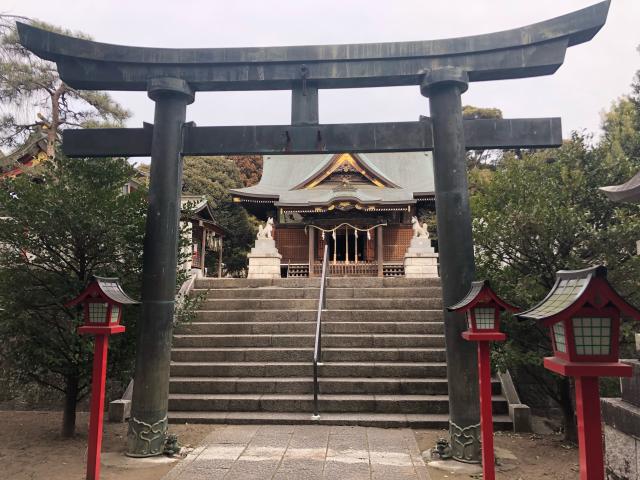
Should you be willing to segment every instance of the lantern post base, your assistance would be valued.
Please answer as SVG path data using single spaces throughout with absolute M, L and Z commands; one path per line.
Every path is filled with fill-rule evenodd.
M 100 476 L 100 462 L 103 424 L 105 391 L 106 372 L 108 349 L 108 335 L 103 334 L 95 336 L 95 344 L 93 365 L 91 398 L 87 463 L 86 480 L 99 480 Z
M 548 357 L 543 360 L 545 368 L 561 375 L 575 377 L 576 412 L 578 427 L 579 458 L 580 468 L 580 480 L 604 480 L 604 462 L 602 444 L 601 412 L 598 380 L 599 376 L 607 376 L 628 377 L 632 375 L 632 366 L 621 362 L 574 362 L 557 357 Z
M 604 480 L 604 463 L 602 445 L 601 416 L 598 377 L 575 377 L 576 399 L 576 409 L 578 424 L 579 455 L 580 471 L 580 480 Z
M 490 342 L 486 341 L 478 341 L 478 362 L 480 401 L 481 431 L 481 439 L 482 443 L 481 450 L 483 474 L 483 480 L 495 480 L 495 467 L 493 429 L 492 406 L 491 372 L 490 357 Z

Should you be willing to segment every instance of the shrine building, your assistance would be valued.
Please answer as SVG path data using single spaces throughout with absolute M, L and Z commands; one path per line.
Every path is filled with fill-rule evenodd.
M 405 255 L 413 237 L 412 217 L 425 210 L 435 211 L 435 204 L 432 154 L 427 152 L 405 152 L 401 153 L 357 153 L 265 156 L 261 181 L 253 186 L 231 190 L 234 202 L 238 202 L 264 222 L 271 216 L 274 222 L 273 237 L 281 257 L 281 272 L 283 276 L 320 276 L 325 243 L 328 245 L 330 275 L 367 276 L 403 276 Z

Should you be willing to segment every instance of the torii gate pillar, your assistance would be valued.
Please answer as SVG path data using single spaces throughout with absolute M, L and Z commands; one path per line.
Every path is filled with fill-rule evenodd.
M 135 457 L 154 456 L 162 453 L 166 435 L 169 386 L 169 375 L 176 282 L 178 238 L 182 176 L 182 147 L 183 127 L 186 117 L 186 106 L 194 101 L 194 94 L 185 80 L 170 78 L 159 78 L 148 81 L 148 95 L 155 103 L 154 125 L 151 149 L 151 164 L 149 194 L 144 245 L 142 293 L 142 314 L 136 350 L 136 361 L 131 415 L 129 425 L 127 455 Z
M 450 67 L 427 72 L 421 85 L 421 93 L 429 99 L 434 145 L 434 169 L 439 250 L 443 305 L 452 305 L 465 295 L 474 279 L 475 268 L 467 175 L 466 154 L 461 101 L 461 94 L 468 89 L 468 78 L 466 72 L 458 68 Z M 480 462 L 480 430 L 477 369 L 469 367 L 476 363 L 476 353 L 473 344 L 462 339 L 461 334 L 466 328 L 465 315 L 448 311 L 444 308 L 447 372 L 449 395 L 450 430 L 452 453 L 455 459 L 467 462 Z

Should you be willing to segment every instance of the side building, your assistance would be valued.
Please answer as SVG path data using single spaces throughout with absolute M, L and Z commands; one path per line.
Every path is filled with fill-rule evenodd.
M 270 216 L 274 221 L 274 238 L 278 252 L 282 255 L 281 268 L 283 276 L 314 276 L 320 274 L 324 245 L 328 245 L 331 275 L 377 276 L 400 276 L 404 274 L 404 258 L 414 236 L 412 220 L 421 209 L 435 210 L 432 156 L 426 152 L 407 153 L 329 154 L 264 156 L 263 176 L 258 184 L 250 187 L 231 190 L 234 202 L 240 202 L 252 213 L 265 222 Z

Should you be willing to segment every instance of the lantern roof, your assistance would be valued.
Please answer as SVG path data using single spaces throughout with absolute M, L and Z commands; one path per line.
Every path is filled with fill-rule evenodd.
M 633 177 L 623 184 L 601 187 L 598 189 L 605 193 L 609 200 L 616 202 L 640 202 L 640 172 L 637 172 Z
M 94 276 L 88 287 L 77 297 L 66 304 L 67 308 L 80 303 L 89 297 L 93 297 L 99 295 L 112 302 L 122 304 L 138 304 L 139 302 L 129 297 L 122 289 L 119 279 L 115 277 L 104 277 Z
M 488 280 L 484 280 L 480 281 L 475 281 L 471 283 L 471 287 L 467 294 L 460 302 L 447 308 L 450 311 L 466 311 L 472 309 L 477 303 L 484 303 L 493 302 L 502 310 L 518 311 L 519 308 L 508 303 L 501 299 L 492 289 Z
M 603 266 L 597 266 L 580 270 L 565 270 L 556 272 L 556 281 L 551 290 L 542 301 L 527 311 L 517 314 L 519 318 L 537 320 L 546 325 L 555 323 L 574 314 L 582 307 L 603 308 L 612 306 L 618 309 L 623 313 L 635 319 L 640 321 L 640 311 L 630 304 L 614 290 L 607 279 L 607 269 Z

